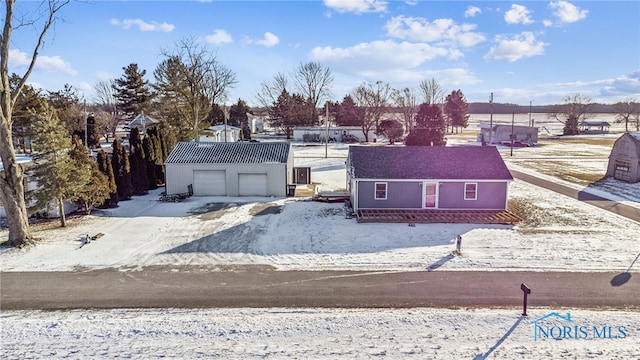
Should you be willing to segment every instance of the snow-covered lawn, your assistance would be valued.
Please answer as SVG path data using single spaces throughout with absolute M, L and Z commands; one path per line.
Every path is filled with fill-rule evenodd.
M 55 223 L 33 227 L 40 243 L 23 249 L 0 248 L 0 271 L 64 271 L 111 267 L 133 272 L 150 265 L 203 265 L 215 272 L 229 264 L 265 265 L 277 270 L 424 270 L 453 252 L 456 235 L 462 235 L 462 254 L 441 265 L 438 270 L 504 270 L 629 271 L 635 275 L 638 265 L 640 224 L 586 204 L 516 180 L 510 186 L 510 198 L 530 208 L 527 222 L 514 226 L 463 224 L 360 224 L 345 218 L 342 204 L 315 203 L 306 198 L 216 198 L 194 197 L 180 203 L 158 202 L 160 190 L 120 203 L 120 207 L 70 219 L 68 229 L 57 228 Z M 354 358 L 478 359 L 487 358 L 575 358 L 640 359 L 640 313 L 631 311 L 603 311 L 535 308 L 529 311 L 530 317 L 519 321 L 519 309 L 218 309 L 196 310 L 160 309 L 83 310 L 64 312 L 14 311 L 1 313 L 2 358 L 10 359 L 43 358 L 254 358 L 306 358 L 321 359 Z M 296 166 L 311 166 L 313 182 L 321 192 L 345 188 L 344 158 L 347 146 L 336 144 L 328 147 L 326 159 L 324 146 L 295 146 Z M 532 321 L 551 312 L 570 313 L 575 325 L 624 327 L 627 337 L 615 339 L 535 339 Z M 530 160 L 537 149 L 517 149 L 513 157 L 505 156 L 508 166 L 640 207 L 640 184 L 627 184 L 609 180 L 587 185 L 559 179 L 540 170 L 539 160 Z M 571 166 L 572 172 L 603 172 L 607 161 L 594 159 L 587 161 L 569 161 L 555 166 Z M 105 233 L 100 239 L 81 247 L 85 234 Z M 576 146 L 558 144 L 553 145 L 560 151 Z
M 525 318 L 520 317 L 518 310 L 464 309 L 294 309 L 288 308 L 242 309 L 223 309 L 81 310 L 60 312 L 24 311 L 1 312 L 2 359 L 73 359 L 106 358 L 146 359 L 161 358 L 188 359 L 206 358 L 224 359 L 486 359 L 640 359 L 640 313 L 608 311 L 589 311 L 578 309 L 535 309 Z M 570 313 L 573 324 L 551 320 L 542 322 L 544 328 L 558 326 L 552 330 L 554 335 L 546 338 L 539 331 L 534 339 L 535 326 L 533 321 L 555 310 L 565 317 Z M 572 332 L 576 326 L 583 327 L 579 338 L 560 338 L 560 329 L 567 325 Z M 623 338 L 605 338 L 595 333 L 594 325 L 603 336 L 603 327 L 611 327 L 611 336 L 622 336 L 621 329 L 627 336 Z

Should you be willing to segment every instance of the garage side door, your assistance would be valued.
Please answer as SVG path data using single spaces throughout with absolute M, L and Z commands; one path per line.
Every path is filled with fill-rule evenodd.
M 224 170 L 193 170 L 194 183 L 193 186 L 194 195 L 199 196 L 226 196 L 226 176 Z
M 239 174 L 239 196 L 267 196 L 267 174 Z

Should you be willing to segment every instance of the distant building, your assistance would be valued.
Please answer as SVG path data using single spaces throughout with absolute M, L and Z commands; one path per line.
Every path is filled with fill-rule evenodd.
M 241 138 L 241 129 L 237 127 L 229 125 L 215 125 L 203 130 L 204 135 L 199 136 L 199 142 L 238 142 Z
M 616 140 L 610 153 L 606 176 L 632 183 L 640 182 L 640 133 L 625 133 Z
M 478 134 L 477 141 L 486 144 L 498 144 L 510 142 L 512 133 L 514 137 L 514 141 L 516 141 L 533 146 L 538 143 L 538 127 L 518 125 L 496 124 L 481 123 L 477 125 L 480 127 L 480 134 Z
M 150 117 L 143 113 L 139 114 L 141 115 L 136 116 L 133 120 L 129 122 L 128 126 L 129 130 L 135 127 L 138 128 L 140 134 L 146 134 L 147 129 L 153 128 L 161 123 L 161 121 Z
M 319 142 L 324 143 L 328 135 L 329 142 L 345 142 L 349 143 L 356 142 L 364 142 L 365 140 L 364 134 L 361 127 L 353 127 L 349 126 L 333 127 L 328 128 L 320 126 L 314 127 L 295 127 L 293 130 L 293 140 L 301 142 Z M 376 136 L 373 130 L 369 131 L 368 141 L 373 142 Z
M 604 134 L 608 133 L 610 128 L 611 124 L 605 121 L 582 121 L 579 125 L 579 130 L 580 134 Z
M 264 119 L 263 117 L 252 115 L 254 114 L 247 113 L 250 130 L 252 134 L 255 134 L 264 132 Z

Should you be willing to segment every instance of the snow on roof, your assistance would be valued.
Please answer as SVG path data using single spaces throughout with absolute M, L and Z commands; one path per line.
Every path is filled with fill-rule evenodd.
M 225 131 L 225 129 L 228 131 L 237 131 L 242 130 L 239 128 L 234 126 L 228 125 L 213 125 L 215 126 L 211 126 L 204 130 L 219 131 Z
M 290 152 L 290 144 L 286 142 L 268 142 L 264 143 L 250 142 L 179 142 L 173 149 L 165 161 L 166 164 L 177 163 L 227 163 L 286 163 L 289 158 Z
M 159 123 L 161 121 L 152 118 L 143 113 L 141 113 L 141 114 L 134 118 L 128 125 L 130 128 L 136 126 L 147 126 Z

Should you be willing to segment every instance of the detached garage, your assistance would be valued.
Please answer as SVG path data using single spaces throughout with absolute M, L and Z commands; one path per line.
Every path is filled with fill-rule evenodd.
M 169 195 L 187 192 L 188 186 L 192 184 L 194 196 L 287 196 L 287 185 L 292 183 L 293 165 L 293 155 L 289 142 L 267 142 L 263 143 L 245 142 L 216 143 L 212 142 L 180 142 L 173 149 L 165 161 L 166 181 L 166 193 Z

